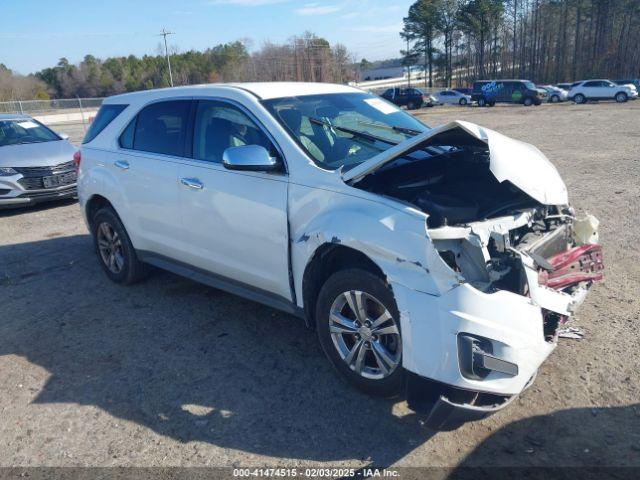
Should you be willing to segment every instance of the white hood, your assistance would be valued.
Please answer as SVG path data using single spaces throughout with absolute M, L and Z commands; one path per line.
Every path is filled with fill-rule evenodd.
M 544 154 L 532 145 L 512 139 L 492 130 L 484 128 L 472 123 L 463 121 L 456 121 L 435 128 L 407 140 L 373 157 L 367 161 L 343 173 L 342 177 L 345 182 L 355 183 L 389 162 L 409 152 L 431 145 L 456 146 L 476 145 L 480 142 L 488 146 L 490 157 L 490 169 L 499 182 L 507 180 L 540 203 L 548 205 L 568 205 L 568 196 L 566 187 L 557 170 Z

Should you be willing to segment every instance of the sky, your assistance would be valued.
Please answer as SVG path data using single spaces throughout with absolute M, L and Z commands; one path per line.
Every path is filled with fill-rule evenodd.
M 402 44 L 399 32 L 412 0 L 128 0 L 0 0 L 0 62 L 16 72 L 27 74 L 55 65 L 60 57 L 66 57 L 71 63 L 78 63 L 87 53 L 102 58 L 113 56 L 156 54 L 161 40 L 157 34 L 164 28 L 176 33 L 168 38 L 169 45 L 183 52 L 192 49 L 201 50 L 222 43 L 245 38 L 253 39 L 253 48 L 259 48 L 264 41 L 284 42 L 290 37 L 308 30 L 327 39 L 332 44 L 341 42 L 360 59 L 376 60 L 398 57 Z

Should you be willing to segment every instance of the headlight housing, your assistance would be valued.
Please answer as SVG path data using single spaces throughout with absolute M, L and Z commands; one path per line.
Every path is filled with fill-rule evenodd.
M 0 176 L 7 176 L 14 175 L 18 173 L 16 170 L 11 167 L 0 167 Z

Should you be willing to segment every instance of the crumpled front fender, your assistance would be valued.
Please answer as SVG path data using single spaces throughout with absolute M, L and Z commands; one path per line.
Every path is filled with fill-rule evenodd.
M 428 236 L 424 217 L 374 201 L 330 191 L 295 185 L 290 190 L 290 216 L 291 258 L 298 306 L 302 306 L 302 286 L 303 272 L 319 247 L 326 244 L 338 244 L 355 249 L 370 258 L 385 274 L 389 282 L 399 283 L 411 289 L 433 295 L 438 295 L 457 286 L 462 279 L 445 264 L 435 249 Z

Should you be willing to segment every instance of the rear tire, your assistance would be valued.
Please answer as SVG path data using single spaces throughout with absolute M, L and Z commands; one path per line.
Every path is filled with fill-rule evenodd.
M 485 107 L 487 104 L 486 99 L 483 97 L 482 97 L 478 99 L 478 106 L 481 107 Z
M 332 364 L 347 381 L 357 388 L 371 395 L 386 397 L 394 396 L 399 393 L 404 382 L 404 370 L 402 366 L 402 342 L 398 310 L 391 290 L 381 278 L 367 271 L 353 268 L 336 272 L 325 282 L 320 291 L 316 305 L 316 323 L 319 340 L 323 350 Z
M 145 277 L 148 271 L 147 265 L 138 260 L 135 250 L 121 221 L 113 209 L 107 207 L 101 209 L 96 212 L 91 222 L 94 247 L 100 264 L 109 279 L 118 284 L 127 285 L 135 283 Z

